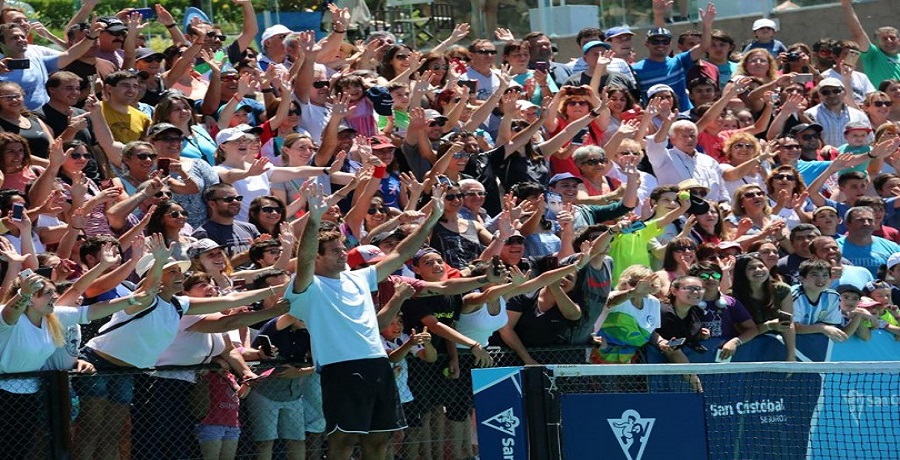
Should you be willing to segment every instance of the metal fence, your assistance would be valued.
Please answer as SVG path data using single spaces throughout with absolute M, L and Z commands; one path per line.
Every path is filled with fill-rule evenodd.
M 245 399 L 237 399 L 237 384 L 222 371 L 207 366 L 145 370 L 104 371 L 88 375 L 54 371 L 26 374 L 0 375 L 0 404 L 4 409 L 4 417 L 0 417 L 0 439 L 5 440 L 1 458 L 79 458 L 176 459 L 229 458 L 260 458 L 259 453 L 271 450 L 273 458 L 293 458 L 290 454 L 303 450 L 307 459 L 322 459 L 326 446 L 318 378 L 315 374 L 298 379 L 270 379 L 252 388 Z M 387 458 L 435 460 L 472 457 L 477 454 L 474 425 L 470 369 L 472 364 L 471 355 L 460 353 L 460 379 L 447 378 L 448 357 L 442 356 L 434 363 L 426 363 L 415 358 L 409 359 L 409 385 L 415 399 L 403 406 L 410 428 L 396 435 Z M 588 350 L 583 347 L 529 349 L 533 358 L 542 364 L 561 363 L 585 363 Z M 497 367 L 523 364 L 510 350 L 490 349 Z M 256 365 L 253 369 L 259 374 L 279 363 L 270 362 Z

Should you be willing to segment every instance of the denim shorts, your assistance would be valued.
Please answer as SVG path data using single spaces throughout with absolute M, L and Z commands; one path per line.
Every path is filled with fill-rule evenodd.
M 230 440 L 238 440 L 241 433 L 241 428 L 237 427 L 218 425 L 198 424 L 195 432 L 198 442 L 206 442 Z
M 97 354 L 93 349 L 85 347 L 82 351 L 81 358 L 91 363 L 100 373 L 86 377 L 72 379 L 79 397 L 91 397 L 104 398 L 116 403 L 126 405 L 132 402 L 134 394 L 134 374 L 102 374 L 102 371 L 110 371 L 128 369 L 112 363 Z

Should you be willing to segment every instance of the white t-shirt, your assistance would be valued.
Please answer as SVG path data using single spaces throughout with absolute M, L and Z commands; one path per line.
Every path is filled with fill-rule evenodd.
M 86 324 L 90 322 L 88 318 L 88 307 L 81 307 L 77 308 L 60 306 L 54 306 L 54 312 L 60 321 L 64 331 L 65 345 L 55 349 L 54 353 L 49 357 L 42 368 L 45 370 L 69 370 L 73 369 L 77 360 L 81 346 L 81 341 L 82 337 L 80 324 Z
M 178 333 L 173 341 L 163 352 L 157 361 L 156 366 L 187 366 L 210 363 L 212 357 L 219 355 L 225 350 L 225 342 L 221 334 L 191 331 L 188 329 L 208 315 L 185 315 L 180 320 Z M 196 375 L 195 371 L 166 371 L 158 374 L 159 377 L 176 379 L 194 382 Z
M 488 346 L 488 340 L 493 333 L 505 326 L 508 321 L 508 316 L 506 313 L 506 301 L 503 297 L 499 297 L 500 311 L 496 316 L 489 313 L 487 305 L 484 305 L 476 311 L 470 313 L 460 314 L 455 327 L 458 332 L 466 336 L 475 340 L 483 346 Z M 457 348 L 463 349 L 469 347 L 456 343 Z
M 236 181 L 231 184 L 235 189 L 237 194 L 244 197 L 242 202 L 240 211 L 236 219 L 245 222 L 249 222 L 249 207 L 251 202 L 257 197 L 269 195 L 271 186 L 270 181 L 270 176 L 272 172 L 272 167 L 270 164 L 264 173 L 256 176 L 252 176 Z M 216 173 L 236 169 L 225 165 L 218 165 L 214 167 Z
M 330 107 L 320 106 L 310 103 L 303 103 L 295 98 L 301 109 L 301 115 L 299 123 L 299 128 L 308 132 L 316 144 L 320 144 L 322 133 L 330 118 L 331 111 Z
M 379 331 L 375 307 L 370 293 L 377 290 L 377 271 L 374 265 L 363 269 L 341 273 L 339 279 L 314 276 L 312 282 L 303 293 L 293 293 L 294 274 L 283 297 L 291 303 L 290 314 L 305 322 L 311 336 L 311 344 L 314 361 L 321 366 L 344 361 L 387 357 Z
M 15 324 L 7 324 L 0 316 L 0 373 L 13 373 L 30 372 L 40 370 L 49 357 L 53 354 L 57 347 L 52 338 L 46 318 L 42 318 L 40 327 L 35 327 L 23 313 Z M 11 393 L 22 394 L 36 393 L 39 388 L 39 381 L 35 378 L 0 380 L 0 389 Z M 63 324 L 77 323 L 83 313 L 75 309 L 57 311 L 58 317 Z
M 139 368 L 148 368 L 154 365 L 162 354 L 175 338 L 179 329 L 180 318 L 174 306 L 161 298 L 157 297 L 158 304 L 152 312 L 123 326 L 104 334 L 111 326 L 131 319 L 134 315 L 130 315 L 123 311 L 116 312 L 108 323 L 101 327 L 98 335 L 88 342 L 87 346 Z M 182 308 L 183 314 L 188 311 L 190 302 L 188 297 L 182 296 L 176 296 Z

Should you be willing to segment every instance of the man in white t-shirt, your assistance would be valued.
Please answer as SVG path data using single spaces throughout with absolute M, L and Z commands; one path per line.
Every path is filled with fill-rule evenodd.
M 309 218 L 300 241 L 296 274 L 284 297 L 291 303 L 290 314 L 305 322 L 310 332 L 314 360 L 320 368 L 323 405 L 328 435 L 328 459 L 349 460 L 356 442 L 360 442 L 364 458 L 383 458 L 394 431 L 406 428 L 391 365 L 381 341 L 380 330 L 389 323 L 393 314 L 376 312 L 370 293 L 377 290 L 378 282 L 397 270 L 420 248 L 443 212 L 443 190 L 436 187 L 432 194 L 432 213 L 417 230 L 399 244 L 392 253 L 371 266 L 356 271 L 347 271 L 347 254 L 340 232 L 319 231 L 321 217 L 327 210 L 320 185 L 310 185 L 301 190 L 309 205 Z M 476 357 L 485 351 L 473 350 Z

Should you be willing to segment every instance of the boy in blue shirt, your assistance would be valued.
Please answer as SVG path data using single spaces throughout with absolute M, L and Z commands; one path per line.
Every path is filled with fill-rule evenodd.
M 847 335 L 839 327 L 843 322 L 840 307 L 841 297 L 837 292 L 828 288 L 831 283 L 831 268 L 827 261 L 816 259 L 805 260 L 800 265 L 800 284 L 792 286 L 791 290 L 793 301 L 793 317 L 796 334 L 804 334 L 821 333 L 836 341 L 841 342 L 847 339 Z

